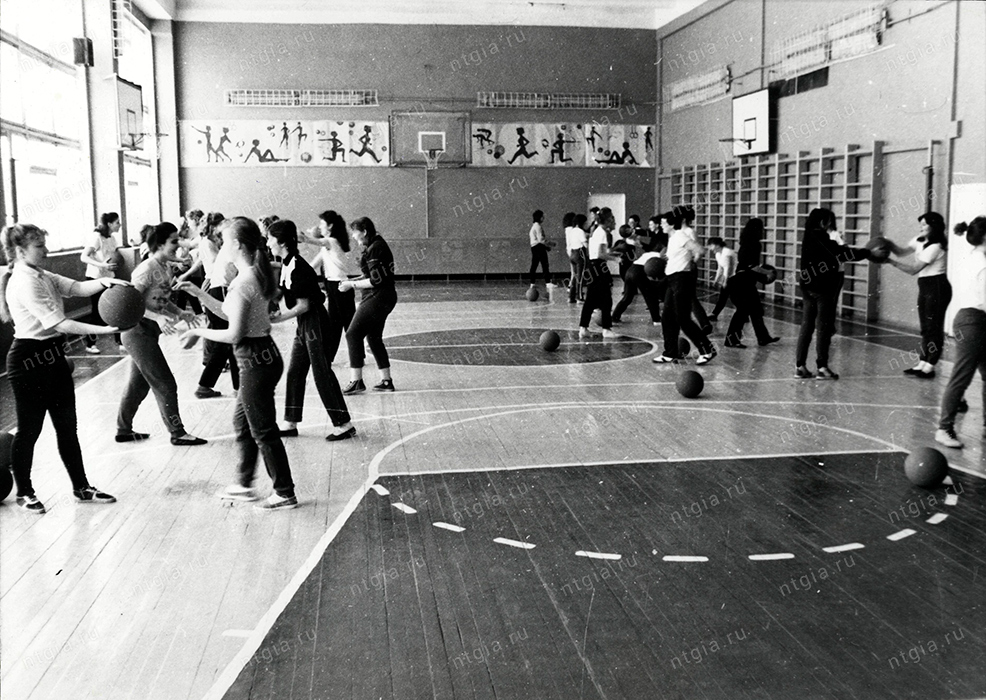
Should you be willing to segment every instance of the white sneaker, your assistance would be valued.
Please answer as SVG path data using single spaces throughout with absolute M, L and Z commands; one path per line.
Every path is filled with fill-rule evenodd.
M 547 288 L 552 289 L 557 288 L 557 285 L 549 282 L 546 285 Z
M 254 507 L 266 511 L 290 509 L 297 507 L 298 503 L 295 496 L 286 497 L 280 496 L 275 493 L 266 499 L 255 505 Z
M 232 484 L 216 494 L 219 499 L 249 502 L 258 500 L 252 487 L 245 487 L 238 484 Z
M 609 329 L 603 329 L 602 334 L 602 338 L 617 338 L 621 335 Z
M 954 429 L 937 429 L 935 436 L 935 441 L 947 447 L 959 449 L 963 448 L 964 444 L 958 439 Z
M 101 353 L 101 352 L 98 347 L 94 346 L 88 346 L 85 348 L 85 352 L 91 354 L 97 355 Z

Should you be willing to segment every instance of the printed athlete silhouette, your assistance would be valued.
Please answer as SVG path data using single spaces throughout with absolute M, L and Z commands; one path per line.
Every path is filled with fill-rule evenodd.
M 559 132 L 556 139 L 552 145 L 550 162 L 554 164 L 556 155 L 558 156 L 559 162 L 570 162 L 574 159 L 565 157 L 565 143 L 575 143 L 575 139 L 565 139 L 563 133 Z
M 330 131 L 330 138 L 324 139 L 318 139 L 321 141 L 328 141 L 331 145 L 331 150 L 329 156 L 323 156 L 323 160 L 335 161 L 337 154 L 341 154 L 341 161 L 346 163 L 345 156 L 346 150 L 343 146 L 343 142 L 338 137 L 336 131 Z
M 359 142 L 362 146 L 360 151 L 358 152 L 350 148 L 350 152 L 359 157 L 369 154 L 373 158 L 375 162 L 379 163 L 381 161 L 370 147 L 372 139 L 371 135 L 372 127 L 367 124 L 364 128 L 364 135 L 360 137 Z
M 256 155 L 259 162 L 263 163 L 274 162 L 283 162 L 289 159 L 279 159 L 275 157 L 270 149 L 265 150 L 262 154 L 259 148 L 260 142 L 257 138 L 252 141 L 252 147 L 245 159 L 244 163 L 248 162 L 251 155 Z
M 207 152 L 207 162 L 212 162 L 212 155 L 217 153 L 216 149 L 213 147 L 211 139 L 212 139 L 211 126 L 207 125 L 204 131 L 195 127 L 191 128 L 205 136 L 205 144 Z
M 526 148 L 531 142 L 524 136 L 525 130 L 521 127 L 516 129 L 518 136 L 517 141 L 518 149 L 508 162 L 508 164 L 512 164 L 518 157 L 523 156 L 528 159 L 533 157 L 539 152 L 535 151 L 529 153 Z

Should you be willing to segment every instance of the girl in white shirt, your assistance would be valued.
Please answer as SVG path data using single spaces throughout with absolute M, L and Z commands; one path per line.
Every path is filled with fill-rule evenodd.
M 910 263 L 891 258 L 889 264 L 911 275 L 917 275 L 919 288 L 918 307 L 921 335 L 920 360 L 915 367 L 904 370 L 904 373 L 919 378 L 933 378 L 936 374 L 934 368 L 940 359 L 945 338 L 944 329 L 946 310 L 952 298 L 952 289 L 946 276 L 947 254 L 947 238 L 945 222 L 942 216 L 936 212 L 928 212 L 918 217 L 921 227 L 921 235 L 912 239 L 905 248 L 891 243 L 891 249 L 898 257 L 913 254 L 914 260 Z
M 115 234 L 121 229 L 121 221 L 118 213 L 114 212 L 100 214 L 100 224 L 95 228 L 90 244 L 83 249 L 80 260 L 87 265 L 85 275 L 87 281 L 116 276 L 117 261 L 115 256 L 118 246 Z M 96 336 L 91 334 L 84 337 L 86 352 L 99 355 L 100 351 L 96 344 Z M 101 292 L 91 296 L 92 312 L 92 318 L 98 319 L 98 303 Z M 118 334 L 116 338 L 118 346 L 122 347 Z
M 14 396 L 18 427 L 11 449 L 12 468 L 18 506 L 33 514 L 45 514 L 45 507 L 37 497 L 31 479 L 34 448 L 42 430 L 46 413 L 50 414 L 56 434 L 59 452 L 71 480 L 75 499 L 83 503 L 113 503 L 116 499 L 91 485 L 87 479 L 77 433 L 77 416 L 72 372 L 65 358 L 66 334 L 97 335 L 117 333 L 117 328 L 78 322 L 65 317 L 63 297 L 94 296 L 111 285 L 127 283 L 109 276 L 82 282 L 48 272 L 41 267 L 48 253 L 45 243 L 47 232 L 31 224 L 17 224 L 3 229 L 2 241 L 10 266 L 0 281 L 0 320 L 13 323 L 14 339 L 6 360 L 7 374 Z
M 339 283 L 348 281 L 351 275 L 355 276 L 351 256 L 349 235 L 346 223 L 342 217 L 334 211 L 328 210 L 319 215 L 318 229 L 319 237 L 302 237 L 305 241 L 322 247 L 312 264 L 313 268 L 324 280 L 329 321 L 327 335 L 323 339 L 324 350 L 330 364 L 334 361 L 343 333 L 348 329 L 356 310 L 354 289 L 340 291 Z

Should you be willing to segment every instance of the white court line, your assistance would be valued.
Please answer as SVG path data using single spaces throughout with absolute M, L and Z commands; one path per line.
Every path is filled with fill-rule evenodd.
M 398 509 L 407 514 L 414 514 L 418 512 L 415 509 L 402 503 L 392 503 L 393 507 Z
M 665 555 L 661 559 L 666 562 L 680 562 L 684 563 L 695 562 L 708 562 L 709 558 L 705 556 L 679 555 Z
M 592 559 L 611 560 L 620 560 L 623 555 L 612 553 L 604 553 L 580 550 L 575 552 L 576 556 L 584 557 Z
M 857 542 L 843 545 L 827 547 L 823 548 L 823 551 L 827 553 L 837 553 L 855 550 L 862 549 L 866 546 Z
M 242 630 L 230 629 L 232 630 L 227 630 L 222 633 L 222 636 L 226 637 L 249 638 L 253 634 L 253 630 Z
M 939 524 L 945 520 L 949 517 L 947 514 L 941 513 L 937 513 L 926 520 L 927 523 L 935 525 Z
M 747 557 L 752 561 L 769 561 L 795 559 L 795 555 L 792 553 L 772 553 L 768 554 L 753 554 Z
M 943 485 L 949 486 L 955 484 L 950 476 L 946 476 L 943 480 Z
M 203 697 L 203 700 L 221 700 L 232 686 L 239 674 L 246 666 L 262 644 L 265 637 L 312 572 L 320 562 L 325 552 L 377 478 L 377 474 L 372 470 L 361 488 L 356 489 L 340 515 L 333 522 L 314 547 L 306 560 L 294 575 L 288 584 L 260 620 L 250 636 Z
M 376 493 L 381 496 L 386 496 L 390 494 L 389 490 L 388 490 L 383 486 L 379 484 L 373 484 L 371 488 Z
M 488 347 L 492 345 L 499 347 L 519 347 L 540 348 L 539 342 L 536 338 L 530 342 L 520 343 L 513 343 L 499 342 L 494 340 L 483 343 L 459 344 L 396 346 L 387 346 L 388 351 L 397 350 L 442 349 Z M 622 335 L 627 340 L 610 339 L 605 343 L 601 342 L 597 344 L 607 346 L 622 343 L 626 344 L 631 342 L 638 343 L 643 343 L 653 346 L 654 343 L 631 336 Z M 582 341 L 561 342 L 560 345 L 576 346 L 586 344 Z M 431 364 L 446 364 L 444 363 L 427 363 Z M 505 365 L 491 365 L 495 366 L 507 366 Z
M 440 522 L 434 522 L 433 525 L 435 527 L 459 533 L 464 532 L 465 528 L 451 524 L 439 521 Z
M 497 537 L 492 541 L 495 543 L 528 550 L 535 548 L 536 545 L 524 542 L 501 537 Z
M 912 529 L 904 529 L 886 537 L 891 541 L 898 541 L 916 534 L 916 531 Z
M 956 506 L 958 502 L 958 496 L 955 494 L 947 494 L 945 500 L 945 505 L 950 506 Z M 959 467 L 952 465 L 949 466 L 954 469 Z

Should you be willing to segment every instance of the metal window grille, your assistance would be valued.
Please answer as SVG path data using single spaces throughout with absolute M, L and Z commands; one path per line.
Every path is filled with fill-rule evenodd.
M 225 91 L 224 98 L 226 106 L 247 107 L 266 106 L 289 107 L 357 106 L 379 106 L 378 90 L 337 90 L 303 89 L 299 90 L 287 89 L 235 89 Z
M 774 70 L 778 78 L 789 78 L 819 68 L 832 61 L 853 57 L 874 51 L 879 47 L 886 15 L 885 2 L 879 2 L 846 14 L 832 22 L 788 38 L 776 45 L 772 53 L 773 60 L 777 64 Z
M 492 92 L 482 91 L 477 93 L 476 108 L 496 109 L 515 108 L 538 109 L 618 109 L 621 105 L 621 95 L 608 93 L 587 94 L 569 93 L 554 94 L 544 93 L 502 92 Z
M 726 66 L 698 75 L 682 79 L 669 84 L 664 89 L 664 102 L 670 111 L 675 111 L 687 107 L 711 101 L 728 94 L 731 88 L 731 77 L 729 67 Z

